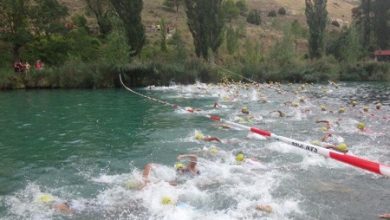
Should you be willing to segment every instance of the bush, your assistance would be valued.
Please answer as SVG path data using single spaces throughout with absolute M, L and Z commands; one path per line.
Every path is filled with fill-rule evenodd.
M 251 10 L 248 15 L 247 18 L 247 22 L 252 24 L 259 25 L 261 24 L 261 19 L 260 14 L 258 10 Z
M 245 0 L 240 0 L 236 2 L 236 7 L 240 10 L 240 14 L 242 15 L 246 15 L 245 14 L 248 10 L 247 5 Z
M 278 14 L 281 15 L 286 15 L 286 9 L 284 7 L 280 7 L 278 10 Z
M 225 16 L 229 21 L 233 19 L 237 18 L 240 13 L 240 10 L 236 5 L 233 0 L 225 0 L 223 4 L 223 9 Z
M 274 10 L 273 10 L 268 13 L 268 17 L 276 17 L 277 15 L 276 11 Z

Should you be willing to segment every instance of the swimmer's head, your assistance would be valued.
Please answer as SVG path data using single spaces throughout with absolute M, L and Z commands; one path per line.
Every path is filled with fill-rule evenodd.
M 292 102 L 291 106 L 292 104 L 292 107 L 299 107 L 299 103 L 295 102 Z
M 319 140 L 316 140 L 309 142 L 314 145 L 320 146 L 321 144 Z
M 341 107 L 338 112 L 340 113 L 344 113 L 345 112 L 345 108 Z
M 376 105 L 376 109 L 379 110 L 381 109 L 381 103 L 377 103 Z
M 235 158 L 237 162 L 241 162 L 245 160 L 245 156 L 243 152 L 238 152 L 240 153 L 237 153 Z
M 171 197 L 167 196 L 163 196 L 161 200 L 161 204 L 164 205 L 172 205 L 173 203 L 173 201 Z
M 321 112 L 322 111 L 326 111 L 326 106 L 324 105 L 320 105 Z
M 347 152 L 348 151 L 348 147 L 345 143 L 341 143 L 337 145 L 336 148 L 338 150 L 343 152 Z
M 354 107 L 357 105 L 357 101 L 353 100 L 352 99 L 351 105 Z
M 44 193 L 46 194 L 42 194 L 38 196 L 37 200 L 42 203 L 46 204 L 54 202 L 54 197 L 50 194 Z
M 360 121 L 357 125 L 357 128 L 360 130 L 364 130 L 365 128 L 365 123 L 361 122 Z
M 195 133 L 195 139 L 198 140 L 203 140 L 204 139 L 204 135 L 200 132 L 196 130 Z
M 364 106 L 363 109 L 364 112 L 368 112 L 369 108 L 368 106 Z
M 212 145 L 209 149 L 210 153 L 214 155 L 218 153 L 218 148 L 214 145 Z
M 249 112 L 248 107 L 244 106 L 241 110 L 242 113 L 245 114 L 249 114 Z
M 185 169 L 185 164 L 181 162 L 177 162 L 175 165 L 176 170 L 181 170 Z
M 321 127 L 321 129 L 320 127 L 321 131 L 326 132 L 329 130 L 327 127 Z

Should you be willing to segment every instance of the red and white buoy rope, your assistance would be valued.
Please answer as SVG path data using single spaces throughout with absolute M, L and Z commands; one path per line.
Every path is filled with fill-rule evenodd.
M 208 118 L 214 121 L 217 121 L 225 123 L 240 129 L 247 130 L 260 135 L 267 138 L 271 138 L 305 150 L 310 152 L 319 154 L 324 156 L 365 170 L 378 174 L 390 177 L 390 167 L 385 165 L 352 155 L 342 153 L 329 149 L 318 146 L 312 144 L 299 141 L 289 138 L 277 135 L 269 131 L 260 129 L 255 127 L 251 127 L 223 119 L 221 117 L 214 115 L 202 114 L 198 114 Z M 125 89 L 135 94 L 153 101 L 176 108 L 184 110 L 191 113 L 197 113 L 191 108 L 184 108 L 180 106 L 164 101 L 144 95 L 133 90 L 129 88 L 123 83 L 121 75 L 119 77 L 121 83 Z

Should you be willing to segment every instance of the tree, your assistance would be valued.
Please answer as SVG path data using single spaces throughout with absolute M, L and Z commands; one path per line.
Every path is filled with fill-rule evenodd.
M 166 52 L 167 50 L 167 42 L 166 44 L 167 38 L 167 27 L 163 18 L 162 20 L 161 18 L 160 23 L 160 45 L 161 51 Z
M 390 1 L 388 0 L 376 0 L 374 3 L 373 9 L 374 13 L 373 23 L 377 47 L 377 48 L 384 49 L 388 49 L 390 46 Z
M 125 28 L 128 44 L 131 48 L 130 55 L 134 56 L 140 53 L 143 46 L 145 42 L 145 34 L 144 27 L 141 21 L 141 13 L 143 6 L 143 0 L 111 0 L 112 5 L 114 6 L 115 10 L 120 18 L 123 22 Z
M 64 32 L 65 28 L 64 23 L 64 19 L 68 14 L 68 8 L 60 3 L 56 0 L 35 0 L 35 4 L 31 8 L 31 20 L 33 24 L 34 32 L 40 35 L 42 34 L 49 37 L 50 34 Z
M 240 9 L 236 6 L 236 3 L 232 0 L 225 0 L 223 3 L 223 7 L 224 17 L 229 21 L 238 17 L 240 13 Z
M 185 0 L 187 20 L 187 23 L 194 40 L 195 52 L 198 57 L 202 56 L 205 60 L 209 58 L 209 49 L 216 53 L 223 40 L 224 19 L 222 7 L 222 0 Z
M 239 44 L 239 38 L 240 34 L 239 29 L 235 29 L 232 27 L 228 27 L 226 31 L 226 46 L 229 53 L 229 54 L 233 54 L 237 49 Z
M 325 31 L 327 20 L 327 11 L 326 6 L 327 0 L 305 0 L 306 6 L 305 15 L 306 13 L 306 20 L 309 27 L 309 54 L 310 58 L 320 58 L 323 52 L 324 42 L 323 44 Z
M 176 9 L 176 13 L 178 13 L 180 5 L 182 4 L 182 0 L 164 0 L 163 5 L 170 9 L 176 8 L 174 9 Z
M 92 12 L 95 16 L 98 24 L 100 33 L 104 36 L 106 36 L 112 29 L 112 27 L 109 16 L 110 10 L 109 0 L 85 0 L 88 10 Z
M 254 10 L 254 9 L 250 11 L 247 17 L 247 22 L 252 24 L 259 25 L 261 24 L 261 19 L 260 14 L 258 10 Z
M 5 41 L 11 43 L 13 55 L 14 59 L 18 59 L 20 54 L 20 48 L 26 44 L 32 39 L 32 35 L 30 31 L 28 16 L 27 16 L 30 12 L 30 0 L 2 0 L 0 7 L 0 25 L 1 33 L 0 38 Z

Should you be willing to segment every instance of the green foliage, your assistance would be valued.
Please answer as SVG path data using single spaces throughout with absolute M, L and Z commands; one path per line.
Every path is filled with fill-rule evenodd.
M 294 37 L 291 33 L 291 26 L 284 27 L 284 31 L 282 39 L 276 42 L 274 46 L 272 47 L 268 57 L 270 63 L 271 63 L 275 64 L 278 68 L 282 68 L 286 66 L 288 67 L 294 60 L 297 56 L 295 50 L 295 46 Z
M 74 57 L 79 57 L 82 61 L 87 62 L 95 60 L 99 57 L 99 53 L 100 41 L 95 37 L 90 36 L 86 31 L 82 29 L 78 29 L 71 32 L 67 35 L 68 39 L 70 42 L 71 48 L 69 54 L 71 57 L 76 56 Z
M 174 60 L 177 62 L 183 62 L 187 57 L 187 53 L 185 45 L 185 43 L 182 38 L 180 32 L 177 30 L 176 30 L 169 42 L 169 43 L 173 45 L 174 56 Z
M 177 13 L 179 10 L 179 8 L 182 3 L 182 0 L 164 0 L 163 4 L 167 9 L 171 10 L 175 10 Z
M 226 46 L 229 53 L 229 54 L 233 54 L 237 49 L 239 45 L 239 39 L 240 33 L 238 28 L 236 29 L 235 29 L 232 27 L 228 27 L 226 31 Z
M 248 10 L 247 3 L 246 5 L 246 0 L 238 0 L 236 3 L 236 7 L 240 10 L 240 14 L 242 15 L 246 15 L 245 14 Z
M 89 28 L 87 24 L 87 20 L 85 16 L 83 15 L 75 15 L 72 17 L 72 21 L 79 29 L 83 29 L 87 31 L 88 32 L 89 32 Z
M 97 21 L 99 28 L 100 33 L 104 36 L 108 35 L 112 29 L 112 25 L 110 21 L 110 12 L 111 8 L 109 0 L 85 0 L 88 10 L 92 12 L 94 15 Z
M 259 42 L 257 41 L 253 42 L 249 40 L 246 40 L 244 46 L 245 51 L 243 55 L 243 63 L 247 65 L 256 65 L 260 63 L 262 61 L 263 57 L 261 54 L 261 47 Z
M 12 49 L 14 58 L 19 58 L 19 50 L 33 38 L 32 34 L 30 31 L 28 15 L 29 15 L 31 9 L 29 0 L 2 0 L 0 7 L 0 29 L 2 30 L 0 34 L 0 39 L 12 44 Z
M 254 10 L 254 9 L 250 11 L 248 15 L 246 21 L 247 19 L 247 22 L 252 24 L 259 25 L 261 24 L 261 19 L 260 14 L 258 10 Z
M 235 19 L 239 16 L 240 12 L 240 8 L 238 8 L 234 0 L 225 0 L 223 3 L 223 9 L 224 17 L 229 21 L 233 20 L 231 19 Z
M 107 36 L 106 43 L 101 49 L 101 51 L 103 62 L 116 66 L 122 66 L 128 63 L 129 63 L 130 59 L 130 49 L 127 43 L 126 42 L 126 37 L 124 32 L 119 30 L 115 30 L 117 31 L 113 31 Z
M 324 37 L 327 20 L 328 13 L 326 8 L 327 0 L 306 0 L 306 8 L 305 12 L 306 16 L 306 20 L 309 27 L 309 54 L 310 58 L 317 58 L 321 57 L 323 52 L 324 46 Z
M 144 27 L 141 21 L 141 14 L 143 6 L 143 0 L 110 0 L 115 9 L 118 15 L 123 22 L 126 32 L 127 40 L 128 44 L 132 50 L 130 53 L 132 57 L 140 53 L 143 46 L 145 42 L 145 32 Z
M 71 50 L 71 42 L 67 38 L 62 35 L 58 34 L 52 34 L 47 37 L 40 37 L 26 45 L 26 49 L 23 51 L 22 56 L 25 59 L 31 62 L 35 62 L 35 60 L 39 59 L 43 60 L 46 64 L 51 65 L 61 65 L 67 60 L 68 54 Z
M 35 4 L 31 7 L 31 18 L 35 32 L 36 32 L 40 35 L 41 34 L 48 35 L 52 33 L 62 33 L 66 31 L 64 26 L 63 19 L 68 15 L 68 11 L 67 7 L 61 4 L 56 0 L 35 0 Z
M 223 14 L 222 5 L 222 0 L 185 0 L 186 8 L 187 22 L 192 35 L 194 40 L 195 52 L 198 57 L 202 56 L 206 61 L 209 57 L 209 48 L 215 53 L 223 41 L 224 18 Z
M 296 38 L 306 38 L 307 36 L 307 30 L 297 21 L 299 20 L 294 20 L 291 24 L 291 26 L 290 31 L 292 35 Z
M 161 18 L 160 23 L 160 45 L 161 51 L 166 52 L 167 50 L 167 42 L 166 44 L 167 38 L 167 27 L 163 18 L 162 20 Z

